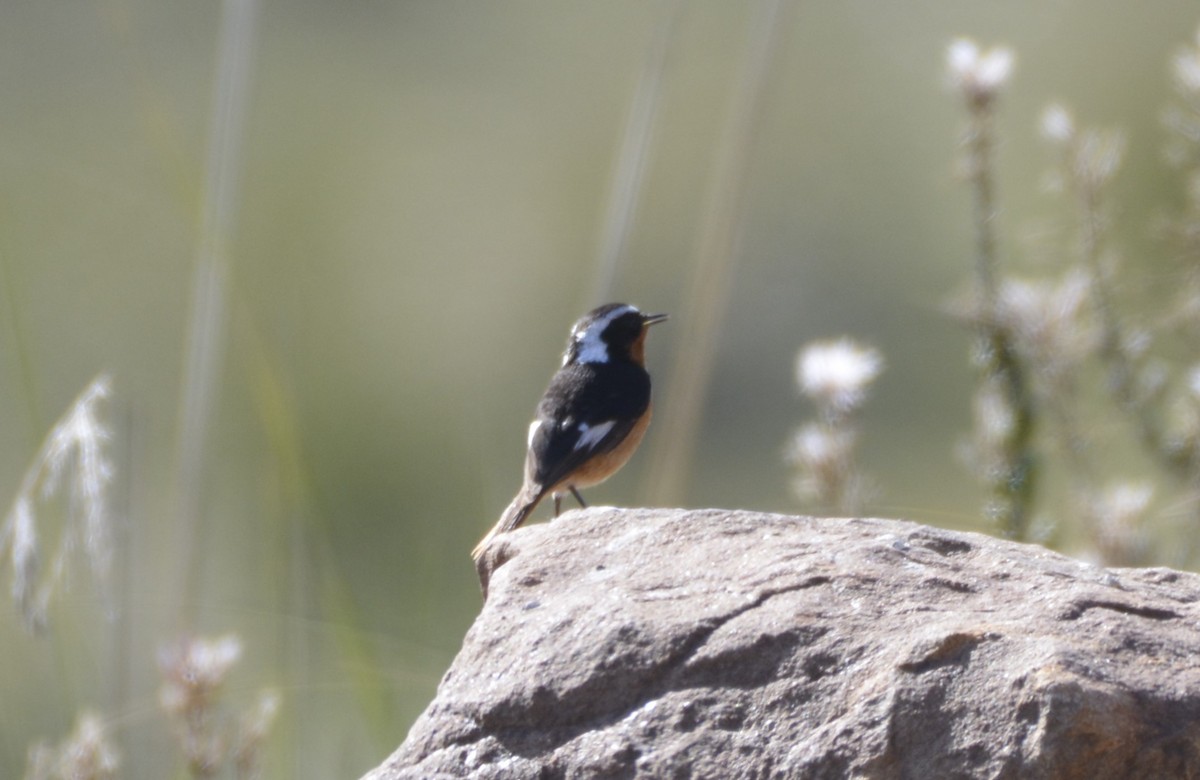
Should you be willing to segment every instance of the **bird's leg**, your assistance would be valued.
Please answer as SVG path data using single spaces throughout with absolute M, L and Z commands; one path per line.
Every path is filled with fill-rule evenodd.
M 576 488 L 572 484 L 569 488 L 572 494 L 582 508 L 586 508 L 588 506 Z
M 561 494 L 557 493 L 553 493 L 554 507 L 554 517 L 559 517 L 561 510 Z

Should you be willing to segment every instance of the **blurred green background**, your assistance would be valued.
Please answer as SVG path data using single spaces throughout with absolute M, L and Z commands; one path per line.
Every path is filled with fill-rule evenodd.
M 663 15 L 674 12 L 641 191 L 623 261 L 604 296 L 674 316 L 650 338 L 648 358 L 661 415 L 678 392 L 669 369 L 681 351 L 708 350 L 716 360 L 684 485 L 669 503 L 800 512 L 782 456 L 791 429 L 809 412 L 794 388 L 794 353 L 807 340 L 847 333 L 881 348 L 888 362 L 866 411 L 862 461 L 884 489 L 872 513 L 981 531 L 980 492 L 953 452 L 970 427 L 970 335 L 943 312 L 948 295 L 964 286 L 973 254 L 968 191 L 953 173 L 963 111 L 944 80 L 944 47 L 958 34 L 1014 47 L 1019 59 L 1000 117 L 1000 190 L 1005 261 L 1020 255 L 1020 230 L 1044 217 L 1048 201 L 1038 184 L 1049 157 L 1037 138 L 1036 117 L 1050 99 L 1065 100 L 1082 120 L 1128 129 L 1128 162 L 1117 183 L 1118 233 L 1132 279 L 1164 273 L 1146 256 L 1153 215 L 1179 198 L 1181 187 L 1162 160 L 1161 111 L 1170 98 L 1169 56 L 1200 24 L 1194 1 L 1036 0 L 783 3 L 734 205 L 739 218 L 723 320 L 714 340 L 687 344 L 689 300 L 723 135 L 744 74 L 756 5 L 724 2 L 263 2 L 253 40 L 214 399 L 201 468 L 194 629 L 203 635 L 238 632 L 246 650 L 227 692 L 235 704 L 271 684 L 284 698 L 267 765 L 269 777 L 356 777 L 388 755 L 430 698 L 481 603 L 468 552 L 518 488 L 526 424 L 576 317 L 598 302 L 597 257 L 624 130 Z M 0 617 L 0 776 L 20 777 L 29 743 L 64 736 L 80 706 L 99 708 L 113 728 L 130 777 L 168 776 L 177 763 L 156 702 L 156 651 L 181 628 L 171 594 L 180 560 L 176 523 L 185 351 L 196 276 L 222 6 L 218 2 L 13 2 L 0 6 L 0 434 L 0 495 L 7 505 L 47 429 L 98 371 L 111 372 L 120 562 L 118 622 L 105 620 L 81 565 L 44 638 L 26 636 L 15 616 Z M 654 500 L 648 465 L 666 446 L 655 428 L 627 470 L 589 495 L 594 504 L 636 505 Z

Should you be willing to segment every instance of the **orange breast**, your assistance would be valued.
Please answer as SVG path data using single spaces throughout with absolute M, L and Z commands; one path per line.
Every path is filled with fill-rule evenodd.
M 610 451 L 592 459 L 571 475 L 554 486 L 548 493 L 557 493 L 572 485 L 577 488 L 585 488 L 601 483 L 617 472 L 629 459 L 636 450 L 642 439 L 650 422 L 652 414 L 652 407 L 648 405 L 647 410 L 621 443 Z

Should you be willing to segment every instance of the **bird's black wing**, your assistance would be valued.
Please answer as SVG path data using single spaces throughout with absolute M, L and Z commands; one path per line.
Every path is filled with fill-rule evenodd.
M 531 432 L 526 463 L 527 474 L 539 485 L 545 488 L 553 487 L 574 472 L 587 460 L 610 451 L 623 441 L 648 408 L 650 401 L 650 378 L 641 366 L 627 363 L 589 363 L 566 366 L 556 374 L 538 406 L 535 425 Z

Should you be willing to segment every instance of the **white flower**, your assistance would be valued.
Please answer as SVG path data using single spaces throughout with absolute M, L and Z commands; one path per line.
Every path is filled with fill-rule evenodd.
M 1200 50 L 1194 49 L 1185 49 L 1176 54 L 1173 61 L 1174 74 L 1178 87 L 1185 92 L 1200 92 Z
M 947 67 L 952 83 L 972 99 L 985 100 L 991 97 L 1008 82 L 1013 70 L 1015 57 L 1011 49 L 999 46 L 985 51 L 981 50 L 976 42 L 968 38 L 960 38 L 953 41 L 947 49 Z
M 1144 512 L 1147 508 L 1153 495 L 1153 487 L 1147 483 L 1120 483 L 1110 486 L 1105 492 L 1104 503 L 1107 507 L 1109 516 L 1118 522 L 1129 522 Z
M 36 746 L 29 752 L 29 768 L 25 777 L 32 779 L 57 778 L 87 778 L 91 780 L 113 780 L 117 775 L 120 765 L 120 754 L 109 739 L 103 720 L 95 713 L 84 711 L 78 715 L 74 731 L 55 748 L 43 743 Z
M 1060 143 L 1069 141 L 1074 134 L 1075 130 L 1073 118 L 1066 108 L 1060 104 L 1055 103 L 1046 107 L 1041 116 L 1040 127 L 1043 137 L 1050 141 Z
M 1200 399 L 1200 364 L 1191 369 L 1188 376 L 1188 387 L 1192 394 L 1198 399 Z
M 853 453 L 856 438 L 853 432 L 845 429 L 831 429 L 819 423 L 808 423 L 795 432 L 785 457 L 798 470 L 793 487 L 802 500 L 813 500 L 841 506 L 855 497 L 847 492 L 853 479 Z
M 947 65 L 952 77 L 958 80 L 965 80 L 973 75 L 977 67 L 980 53 L 978 45 L 970 38 L 958 38 L 951 43 L 947 50 Z
M 196 680 L 202 684 L 213 686 L 218 685 L 226 676 L 231 668 L 239 660 L 242 650 L 241 640 L 235 635 L 230 634 L 212 640 L 196 639 L 189 647 L 189 664 Z
M 168 714 L 175 715 L 193 708 L 212 694 L 224 681 L 230 671 L 240 658 L 242 650 L 241 640 L 234 633 L 213 639 L 188 638 L 160 650 L 159 663 L 164 679 L 159 692 L 159 703 Z
M 275 690 L 266 690 L 261 692 L 255 706 L 245 714 L 242 720 L 242 734 L 243 740 L 260 742 L 264 740 L 276 717 L 280 706 L 280 695 Z
M 988 382 L 974 397 L 974 416 L 981 444 L 986 451 L 990 451 L 1000 449 L 1004 440 L 1011 436 L 1016 422 L 1016 416 L 1003 393 L 994 382 Z
M 979 60 L 976 70 L 976 79 L 980 88 L 991 91 L 998 89 L 1006 83 L 1012 73 L 1014 62 L 1014 54 L 1010 49 L 1002 47 L 996 47 L 985 53 Z
M 854 442 L 852 436 L 845 432 L 833 431 L 819 425 L 809 424 L 796 431 L 787 454 L 788 460 L 795 465 L 811 470 L 818 471 L 834 468 L 841 468 L 849 454 Z
M 866 387 L 877 378 L 883 368 L 883 359 L 879 352 L 873 348 L 861 346 L 849 338 L 844 338 L 834 341 L 809 343 L 799 354 L 797 361 L 797 382 L 802 392 L 819 404 L 827 405 L 837 411 L 847 411 L 859 405 L 865 397 Z
M 1027 280 L 1015 277 L 1005 280 L 1000 289 L 998 305 L 998 315 L 1002 323 L 1021 336 L 1021 345 L 1037 363 L 1041 370 L 1055 374 L 1085 358 L 1094 346 L 1096 334 L 1093 324 L 1086 316 L 1091 294 L 1091 280 L 1085 272 L 1069 271 L 1059 280 Z
M 234 753 L 239 777 L 257 777 L 261 774 L 258 770 L 263 746 L 273 724 L 280 706 L 280 695 L 271 689 L 260 693 L 257 704 L 242 716 L 237 738 L 238 743 Z
M 1076 174 L 1087 186 L 1098 188 L 1107 182 L 1117 171 L 1123 157 L 1125 146 L 1125 136 L 1118 131 L 1107 131 L 1089 130 L 1082 135 L 1077 147 L 1074 164 Z
M 1090 509 L 1095 527 L 1096 539 L 1101 555 L 1106 563 L 1118 565 L 1132 565 L 1140 561 L 1146 552 L 1147 539 L 1143 529 L 1144 517 L 1153 496 L 1153 487 L 1147 483 L 1123 482 L 1109 486 L 1090 500 Z

